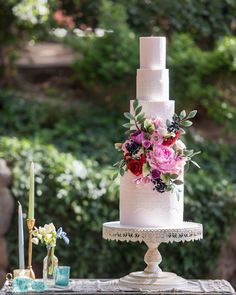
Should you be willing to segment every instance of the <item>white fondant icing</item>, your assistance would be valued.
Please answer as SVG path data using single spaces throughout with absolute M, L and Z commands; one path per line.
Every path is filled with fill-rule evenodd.
M 164 37 L 141 37 L 140 40 L 140 68 L 145 69 L 165 69 L 166 65 L 166 38 Z
M 178 186 L 180 198 L 178 201 L 176 193 L 168 192 L 160 193 L 153 190 L 153 184 L 151 183 L 144 185 L 135 185 L 132 180 L 136 177 L 129 172 L 126 172 L 124 176 L 120 178 L 120 223 L 124 225 L 142 227 L 153 227 L 176 226 L 180 225 L 183 221 L 183 185 Z
M 167 69 L 156 70 L 144 69 L 138 69 L 137 71 L 136 82 L 136 95 L 137 99 L 141 100 L 156 101 L 164 101 L 169 99 L 169 70 Z
M 175 102 L 174 100 L 166 101 L 146 101 L 140 100 L 139 103 L 143 107 L 142 110 L 145 114 L 145 117 L 154 119 L 157 117 L 161 117 L 164 121 L 167 119 L 171 120 L 172 117 L 174 113 L 175 106 Z M 131 100 L 130 103 L 130 110 L 132 114 L 133 112 L 133 100 Z

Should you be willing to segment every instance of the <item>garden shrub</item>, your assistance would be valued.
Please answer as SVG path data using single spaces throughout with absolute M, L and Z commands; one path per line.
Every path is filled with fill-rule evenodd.
M 101 12 L 99 20 L 98 27 L 105 30 L 105 35 L 100 37 L 93 35 L 82 38 L 70 38 L 67 42 L 76 48 L 81 55 L 74 64 L 74 75 L 85 88 L 88 92 L 92 90 L 92 95 L 99 95 L 103 100 L 107 100 L 112 104 L 116 101 L 118 106 L 120 101 L 127 101 L 128 97 L 127 92 L 128 86 L 135 78 L 135 70 L 138 66 L 138 43 L 133 32 L 129 28 L 126 22 L 127 15 L 124 8 L 121 4 L 116 4 L 106 0 L 103 0 L 100 10 Z M 119 93 L 118 98 L 115 97 L 115 93 Z
M 177 110 L 184 108 L 201 108 L 208 118 L 213 119 L 229 127 L 231 130 L 236 121 L 235 102 L 235 90 L 232 86 L 236 73 L 235 68 L 236 52 L 235 37 L 227 37 L 218 42 L 214 50 L 206 51 L 200 49 L 189 35 L 181 34 L 174 34 L 168 45 L 168 53 L 167 66 L 170 70 L 170 98 L 177 100 Z M 135 83 L 136 83 L 134 74 L 138 66 L 134 61 L 138 62 L 138 38 L 130 39 L 128 43 L 124 43 L 115 32 L 99 38 L 95 37 L 88 39 L 81 40 L 81 38 L 74 40 L 76 44 L 83 43 L 83 47 L 84 57 L 79 59 L 74 66 L 75 72 L 75 76 L 90 93 L 92 92 L 92 101 L 95 96 L 98 101 L 97 92 L 101 101 L 113 107 L 120 108 L 124 110 L 129 108 L 127 100 L 134 97 Z M 114 52 L 111 45 L 117 40 L 117 48 Z M 127 65 L 121 69 L 120 65 Z M 119 59 L 122 63 L 116 63 Z
M 159 35 L 161 34 L 172 37 L 173 33 L 178 33 L 182 32 L 187 33 L 193 37 L 199 44 L 205 48 L 211 46 L 216 41 L 226 35 L 235 34 L 235 15 L 236 5 L 235 1 L 222 0 L 218 1 L 205 0 L 199 1 L 191 0 L 187 1 L 183 0 L 176 1 L 168 0 L 160 0 L 146 1 L 132 0 L 128 1 L 124 0 L 114 0 L 109 2 L 113 4 L 122 4 L 128 16 L 127 21 L 130 27 L 135 33 L 145 35 Z M 81 1 L 71 0 L 62 2 L 62 8 L 70 15 L 72 15 L 78 27 L 79 26 L 85 24 L 93 29 L 97 28 L 101 10 L 102 0 L 93 0 Z M 84 11 L 80 15 L 76 11 Z
M 203 51 L 196 46 L 190 36 L 182 34 L 180 35 L 174 35 L 169 47 L 168 62 L 170 70 L 170 78 L 171 88 L 170 86 L 171 97 L 174 97 L 178 103 L 177 105 L 182 108 L 194 107 L 198 108 L 200 107 L 204 109 L 209 118 L 213 119 L 232 129 L 236 121 L 235 96 L 235 92 L 232 87 L 233 81 L 236 75 L 235 67 L 236 51 L 236 37 L 229 37 L 222 39 L 212 51 Z M 229 88 L 224 90 L 221 84 L 226 84 Z M 231 94 L 226 95 L 230 90 Z
M 103 106 L 96 106 L 92 103 L 77 103 L 72 107 L 61 107 L 48 103 L 32 102 L 23 98 L 19 95 L 15 94 L 10 91 L 0 91 L 0 110 L 2 115 L 0 117 L 0 133 L 4 135 L 7 129 L 7 135 L 22 138 L 26 138 L 44 144 L 54 144 L 59 150 L 72 153 L 79 158 L 81 154 L 85 154 L 91 158 L 95 158 L 100 163 L 110 163 L 117 160 L 116 154 L 112 152 L 114 148 L 113 144 L 117 140 L 121 140 L 122 134 L 122 118 L 116 110 L 110 110 Z M 104 112 L 110 115 L 104 116 Z

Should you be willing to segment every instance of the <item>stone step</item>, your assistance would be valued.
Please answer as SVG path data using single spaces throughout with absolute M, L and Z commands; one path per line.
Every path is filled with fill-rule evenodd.
M 65 45 L 60 43 L 44 42 L 38 43 L 29 43 L 20 53 L 20 57 L 17 61 L 17 67 L 20 69 L 36 69 L 40 70 L 45 69 L 69 68 L 75 60 L 75 53 L 69 47 Z

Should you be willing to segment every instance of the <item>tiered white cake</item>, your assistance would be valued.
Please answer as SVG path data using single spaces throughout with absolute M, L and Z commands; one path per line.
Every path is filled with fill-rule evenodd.
M 174 192 L 169 192 L 160 193 L 153 189 L 152 182 L 138 187 L 133 181 L 134 176 L 131 172 L 127 172 L 120 178 L 120 223 L 124 225 L 138 227 L 174 227 L 180 226 L 183 221 L 183 211 L 184 207 L 183 196 L 183 185 L 178 186 L 180 198 L 178 198 Z M 140 69 L 137 70 L 136 90 L 136 94 L 139 104 L 143 106 L 143 110 L 147 118 L 151 118 L 160 117 L 164 119 L 171 119 L 175 110 L 175 102 L 169 99 L 169 72 L 166 68 L 166 37 L 140 37 Z M 132 113 L 132 105 L 133 101 L 131 101 L 131 111 Z

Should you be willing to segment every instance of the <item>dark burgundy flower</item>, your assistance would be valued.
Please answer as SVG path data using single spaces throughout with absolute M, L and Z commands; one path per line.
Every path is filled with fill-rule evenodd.
M 141 153 L 140 160 L 143 165 L 146 161 L 146 156 L 143 154 L 142 155 Z
M 159 179 L 160 178 L 160 174 L 161 174 L 159 170 L 157 169 L 153 169 L 151 172 L 152 179 Z

